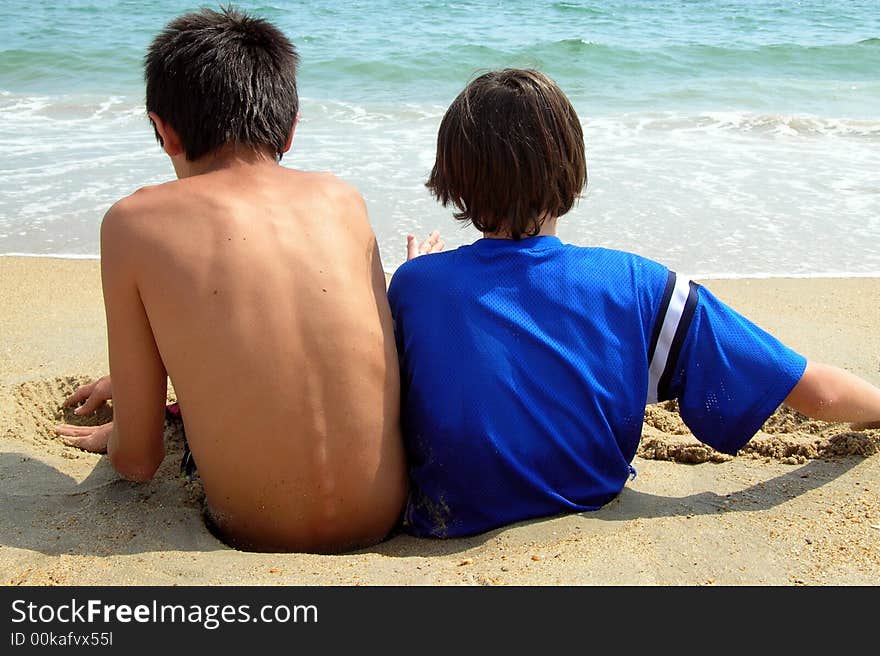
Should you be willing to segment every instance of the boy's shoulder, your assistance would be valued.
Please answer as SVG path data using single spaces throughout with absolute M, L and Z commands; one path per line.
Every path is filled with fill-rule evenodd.
M 467 248 L 465 245 L 452 249 L 418 256 L 402 263 L 391 276 L 388 286 L 388 297 L 393 305 L 399 298 L 430 289 L 434 285 L 444 285 L 449 282 L 449 277 L 455 270 L 456 262 L 459 258 L 461 250 Z
M 180 241 L 177 218 L 186 215 L 185 207 L 178 199 L 182 197 L 176 181 L 141 188 L 115 202 L 104 215 L 100 227 L 101 259 L 104 267 L 114 267 L 114 271 L 141 269 L 153 259 L 157 252 L 164 244 Z
M 109 236 L 120 237 L 124 235 L 137 236 L 158 230 L 169 218 L 187 214 L 186 208 L 197 202 L 195 194 L 178 180 L 142 187 L 116 201 L 107 211 L 102 220 L 101 227 L 102 241 Z
M 171 180 L 153 185 L 146 185 L 137 189 L 128 195 L 121 198 L 114 203 L 108 212 L 109 215 L 131 216 L 142 212 L 154 210 L 157 205 L 166 205 L 178 199 L 182 201 L 191 199 L 194 189 L 188 178 Z
M 659 277 L 665 279 L 669 270 L 664 264 L 642 255 L 628 251 L 597 246 L 581 246 L 570 244 L 564 244 L 563 252 L 567 255 L 566 265 L 575 267 L 580 266 L 588 267 L 600 273 L 607 278 L 615 275 L 634 276 L 641 279 Z
M 343 200 L 356 200 L 363 201 L 363 196 L 356 187 L 329 171 L 314 171 L 279 167 L 279 172 L 297 186 L 311 189 L 316 192 Z
M 429 278 L 461 263 L 462 257 L 466 255 L 469 246 L 465 245 L 450 249 L 418 256 L 404 262 L 394 272 L 392 279 L 396 278 L 400 281 L 424 278 Z
M 116 201 L 104 215 L 102 223 L 102 231 L 111 228 L 118 229 L 124 226 L 131 226 L 140 217 L 144 217 L 155 212 L 158 207 L 165 205 L 176 195 L 173 186 L 177 180 L 156 185 L 146 186 L 138 189 L 132 193 Z
M 371 240 L 375 238 L 369 219 L 367 203 L 362 193 L 353 185 L 332 173 L 325 171 L 307 171 L 279 167 L 284 194 L 289 199 L 291 206 L 295 205 L 316 216 L 322 216 L 326 220 L 339 220 L 346 229 L 352 231 L 348 236 L 360 240 Z

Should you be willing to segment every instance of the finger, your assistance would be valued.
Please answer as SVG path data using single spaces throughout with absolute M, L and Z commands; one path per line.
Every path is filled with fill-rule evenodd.
M 435 230 L 430 233 L 430 234 L 426 240 L 422 244 L 420 248 L 420 253 L 425 254 L 431 252 L 433 247 L 437 242 L 440 238 L 439 231 Z
M 103 446 L 100 441 L 93 435 L 88 436 L 78 437 L 62 437 L 61 439 L 66 445 L 92 452 L 103 452 Z
M 88 426 L 79 426 L 66 424 L 56 426 L 54 430 L 59 436 L 80 437 L 90 435 L 95 432 L 96 427 Z
M 80 403 L 90 395 L 96 384 L 94 382 L 79 387 L 65 402 L 64 405 L 69 407 Z
M 413 235 L 407 235 L 407 259 L 409 260 L 414 258 L 419 255 L 419 251 L 417 241 Z
M 95 384 L 96 392 L 99 388 L 101 393 L 104 398 L 111 398 L 112 394 L 111 392 L 112 386 L 111 380 L 109 375 L 100 378 Z
M 105 399 L 93 392 L 86 400 L 83 404 L 74 410 L 74 414 L 79 416 L 91 414 L 105 403 Z
M 81 442 L 82 443 L 86 436 L 62 436 L 61 441 L 65 444 L 69 446 L 76 447 L 80 447 Z
M 432 252 L 439 252 L 443 250 L 444 250 L 446 245 L 444 240 L 440 239 L 434 247 Z

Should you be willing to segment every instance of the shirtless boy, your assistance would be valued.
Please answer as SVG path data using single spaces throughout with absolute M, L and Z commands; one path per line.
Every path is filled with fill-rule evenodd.
M 59 427 L 69 444 L 106 454 L 123 478 L 148 482 L 164 459 L 163 425 L 168 377 L 177 395 L 188 439 L 204 487 L 210 520 L 228 543 L 247 550 L 332 552 L 369 545 L 383 539 L 399 519 L 406 493 L 405 465 L 399 428 L 399 376 L 383 269 L 364 201 L 353 188 L 329 174 L 302 172 L 280 166 L 279 159 L 291 146 L 298 110 L 295 74 L 298 59 L 292 43 L 271 24 L 234 10 L 202 11 L 177 18 L 154 40 L 145 59 L 146 106 L 158 139 L 174 166 L 178 180 L 140 190 L 112 205 L 101 225 L 101 271 L 107 321 L 114 422 L 97 428 Z M 81 413 L 110 397 L 108 378 L 75 394 L 75 402 L 91 396 Z

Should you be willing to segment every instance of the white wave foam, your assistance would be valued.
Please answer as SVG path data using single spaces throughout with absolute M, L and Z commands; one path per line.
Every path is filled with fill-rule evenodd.
M 351 123 L 357 125 L 370 125 L 379 122 L 395 122 L 399 121 L 408 122 L 430 121 L 439 120 L 445 112 L 447 108 L 434 104 L 427 104 L 405 103 L 390 105 L 386 103 L 378 103 L 371 105 L 362 105 L 349 102 L 323 99 L 303 98 L 302 103 L 302 117 L 304 121 L 323 120 L 330 120 L 344 124 Z
M 12 252 L 8 253 L 0 253 L 0 257 L 12 257 L 33 258 L 56 259 L 87 260 L 99 260 L 101 256 L 90 254 L 76 254 L 54 253 L 49 254 L 43 253 Z
M 107 96 L 85 95 L 63 95 L 59 96 L 11 94 L 7 92 L 0 96 L 0 116 L 6 125 L 17 123 L 21 125 L 47 124 L 74 126 L 80 129 L 85 125 L 106 125 L 108 121 L 118 122 L 129 120 L 136 116 L 141 117 L 146 116 L 142 100 L 116 95 Z
M 880 279 L 880 271 L 866 272 L 859 272 L 833 270 L 828 271 L 804 273 L 764 272 L 743 274 L 733 273 L 686 274 L 690 280 L 716 280 L 781 279 L 826 279 L 855 278 Z
M 597 117 L 585 121 L 590 126 L 631 130 L 635 132 L 710 132 L 714 131 L 789 136 L 812 136 L 853 137 L 880 139 L 880 121 L 871 119 L 825 117 L 811 115 L 759 114 L 748 112 L 706 112 L 695 114 L 662 112 L 658 113 L 625 114 L 620 117 Z

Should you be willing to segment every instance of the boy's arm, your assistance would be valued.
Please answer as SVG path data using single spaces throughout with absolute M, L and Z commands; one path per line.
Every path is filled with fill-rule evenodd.
M 101 226 L 101 271 L 107 324 L 109 357 L 113 389 L 114 422 L 107 447 L 108 456 L 115 469 L 128 480 L 144 481 L 151 479 L 164 457 L 163 425 L 167 385 L 167 375 L 138 289 L 136 262 L 140 259 L 142 247 L 131 227 L 131 218 L 122 201 L 109 210 Z
M 808 417 L 831 422 L 851 422 L 854 429 L 875 428 L 880 427 L 880 390 L 864 380 L 842 369 L 829 365 L 809 361 L 803 375 L 783 403 Z

